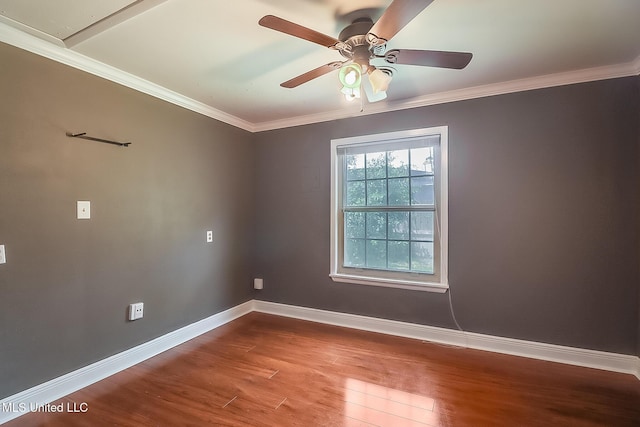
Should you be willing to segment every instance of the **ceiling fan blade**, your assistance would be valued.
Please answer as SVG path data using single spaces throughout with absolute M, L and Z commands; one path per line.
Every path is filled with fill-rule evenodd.
M 317 68 L 302 74 L 289 80 L 280 84 L 285 88 L 294 88 L 302 84 L 333 71 L 338 69 L 342 67 L 342 65 L 351 61 L 343 61 L 345 62 L 336 61 L 321 66 Z
M 367 37 L 367 41 L 372 45 L 380 45 L 384 44 L 394 36 L 412 20 L 423 10 L 432 3 L 433 0 L 394 0 L 379 19 L 368 32 Z
M 473 55 L 471 53 L 463 52 L 434 51 L 432 50 L 417 50 L 403 49 L 401 50 L 391 50 L 385 53 L 384 58 L 388 63 L 395 64 L 415 65 L 457 69 L 462 69 L 466 67 L 471 60 Z
M 337 39 L 308 28 L 283 19 L 272 15 L 266 15 L 259 20 L 259 25 L 297 37 L 324 46 L 328 48 L 332 48 L 341 42 Z

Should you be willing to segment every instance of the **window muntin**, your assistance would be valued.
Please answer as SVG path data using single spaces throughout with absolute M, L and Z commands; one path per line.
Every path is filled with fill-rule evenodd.
M 434 274 L 434 216 L 435 208 L 434 165 L 436 154 L 436 147 L 432 145 L 422 147 L 397 149 L 342 155 L 343 171 L 343 224 L 344 254 L 342 266 L 346 267 L 376 269 Z
M 361 283 L 442 291 L 446 290 L 446 218 L 441 218 L 446 212 L 446 164 L 447 128 L 443 127 L 343 139 L 332 141 L 332 258 L 331 275 L 334 280 Z

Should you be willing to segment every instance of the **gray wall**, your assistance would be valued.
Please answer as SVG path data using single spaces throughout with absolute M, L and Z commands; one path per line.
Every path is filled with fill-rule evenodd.
M 0 266 L 0 399 L 251 299 L 250 247 L 252 216 L 253 161 L 252 134 L 49 60 L 0 43 L 0 244 L 6 244 L 8 263 Z M 133 142 L 129 149 L 65 137 L 65 131 L 84 131 L 95 136 Z M 145 303 L 145 318 L 134 322 L 125 321 L 127 304 L 140 301 Z M 84 222 L 75 219 L 76 200 L 91 200 L 92 219 Z M 215 244 L 205 244 L 205 230 L 214 229 Z
M 466 331 L 628 354 L 638 353 L 639 230 L 638 121 L 640 109 L 636 78 L 624 78 L 478 99 L 260 133 L 256 138 L 257 171 L 255 176 L 257 215 L 255 274 L 265 278 L 265 288 L 258 296 L 263 300 L 452 328 L 447 295 L 331 282 L 329 274 L 330 139 L 439 125 L 449 125 L 450 282 L 456 317 Z

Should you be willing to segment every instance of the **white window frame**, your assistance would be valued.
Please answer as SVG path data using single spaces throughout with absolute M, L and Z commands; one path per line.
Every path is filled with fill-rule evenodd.
M 449 287 L 448 282 L 448 126 L 435 127 L 409 130 L 336 139 L 331 140 L 331 197 L 330 276 L 334 282 L 339 282 L 445 293 Z M 433 234 L 438 234 L 440 251 L 439 280 L 435 281 L 429 280 L 430 276 L 426 274 L 398 272 L 397 276 L 389 270 L 383 270 L 379 276 L 375 276 L 372 270 L 366 270 L 366 274 L 358 274 L 358 269 L 350 269 L 348 275 L 341 266 L 343 261 L 340 259 L 342 239 L 341 201 L 339 199 L 342 194 L 340 178 L 342 163 L 339 159 L 338 150 L 345 146 L 388 142 L 437 135 L 440 135 L 440 154 L 437 168 L 438 172 L 436 180 L 439 184 L 436 192 L 439 196 L 436 201 L 436 209 L 439 229 Z

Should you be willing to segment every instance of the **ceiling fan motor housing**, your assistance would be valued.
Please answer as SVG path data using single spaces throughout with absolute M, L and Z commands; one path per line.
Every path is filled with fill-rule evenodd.
M 369 18 L 358 18 L 340 32 L 338 38 L 342 43 L 338 51 L 346 58 L 352 59 L 363 67 L 367 67 L 371 58 L 375 57 L 378 52 L 382 52 L 385 46 L 371 46 L 367 40 L 366 35 L 373 26 L 373 21 Z

